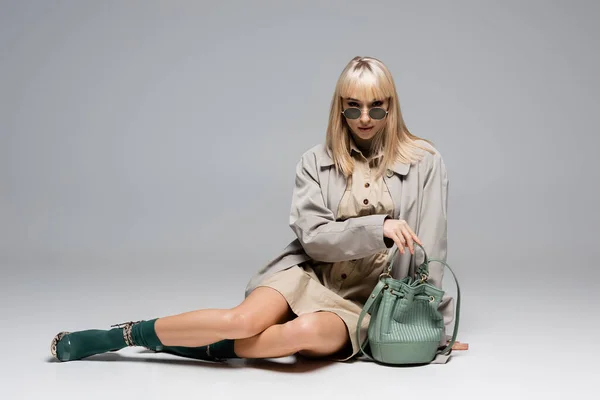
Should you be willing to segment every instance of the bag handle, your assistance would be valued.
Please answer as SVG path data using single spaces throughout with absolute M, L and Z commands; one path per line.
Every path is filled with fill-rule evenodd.
M 450 269 L 454 279 L 457 289 L 457 303 L 455 313 L 455 323 L 451 340 L 445 348 L 437 351 L 436 354 L 449 355 L 452 351 L 452 347 L 456 340 L 459 324 L 461 299 L 460 288 L 456 276 L 453 271 L 447 263 L 441 260 L 433 259 L 428 260 L 426 255 L 425 261 L 421 266 L 425 265 L 426 270 L 428 273 L 428 262 L 439 262 Z M 366 314 L 370 312 L 373 305 L 377 299 L 381 296 L 386 285 L 383 279 L 379 279 L 379 281 L 373 290 L 360 314 L 357 326 L 357 339 L 361 352 L 371 360 L 377 362 L 364 350 L 361 339 L 360 334 L 362 322 Z M 388 267 L 390 272 L 393 259 L 392 259 Z M 394 251 L 394 258 L 397 253 Z
M 428 264 L 429 261 L 426 251 L 423 246 L 416 242 L 413 243 L 417 246 L 423 251 L 424 256 L 424 260 L 422 264 L 418 266 L 415 272 L 420 277 L 422 281 L 426 280 L 429 275 L 429 271 Z M 388 257 L 387 266 L 383 274 L 387 275 L 391 277 L 391 273 L 393 265 L 399 253 L 399 249 L 395 243 L 394 248 Z
M 457 302 L 455 314 L 455 324 L 451 340 L 447 346 L 443 349 L 437 352 L 441 354 L 449 355 L 456 340 L 458 329 L 459 324 L 460 308 L 461 300 L 460 287 L 457 280 L 456 276 L 453 271 L 447 263 L 441 260 L 431 259 L 427 262 L 438 262 L 442 264 L 450 270 L 453 276 L 457 289 Z
M 361 330 L 362 322 L 366 314 L 370 312 L 373 305 L 376 300 L 381 296 L 385 286 L 385 282 L 379 278 L 379 281 L 372 292 L 364 306 L 359 317 L 357 327 L 357 340 L 360 347 L 361 352 L 366 356 L 373 361 L 378 362 L 374 359 L 364 350 L 360 334 Z

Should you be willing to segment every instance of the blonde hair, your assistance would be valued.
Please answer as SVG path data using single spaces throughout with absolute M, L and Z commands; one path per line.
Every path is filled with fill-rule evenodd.
M 386 169 L 391 168 L 396 161 L 410 163 L 421 160 L 424 154 L 420 149 L 434 154 L 434 151 L 425 144 L 421 145 L 415 141 L 422 140 L 433 146 L 432 142 L 418 137 L 410 133 L 403 119 L 395 84 L 391 74 L 387 67 L 378 59 L 371 57 L 361 57 L 357 56 L 352 59 L 343 70 L 337 82 L 331 104 L 330 113 L 326 136 L 326 146 L 331 152 L 337 171 L 341 170 L 345 177 L 351 175 L 355 164 L 350 154 L 350 129 L 342 113 L 343 108 L 342 98 L 356 98 L 375 99 L 389 99 L 388 113 L 384 128 L 374 136 L 371 149 L 373 155 L 383 150 L 383 157 L 376 172 L 377 177 L 382 175 Z

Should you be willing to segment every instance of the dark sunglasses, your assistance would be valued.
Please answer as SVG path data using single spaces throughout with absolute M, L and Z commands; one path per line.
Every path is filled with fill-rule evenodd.
M 382 120 L 387 116 L 388 112 L 384 109 L 380 107 L 374 107 L 368 110 L 368 114 L 372 119 L 377 120 Z M 341 112 L 346 118 L 351 119 L 357 119 L 361 117 L 362 113 L 361 109 L 354 107 L 350 107 Z

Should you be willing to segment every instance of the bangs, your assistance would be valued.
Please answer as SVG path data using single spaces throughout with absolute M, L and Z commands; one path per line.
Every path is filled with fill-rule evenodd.
M 374 99 L 383 100 L 383 99 L 393 97 L 393 89 L 382 72 L 379 76 L 375 71 L 364 70 L 351 71 L 342 79 L 340 87 L 340 93 L 341 97 L 346 98 L 363 99 L 367 101 L 370 101 Z

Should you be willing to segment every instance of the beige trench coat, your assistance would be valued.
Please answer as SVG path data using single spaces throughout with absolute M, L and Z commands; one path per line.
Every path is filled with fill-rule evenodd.
M 344 221 L 336 221 L 337 209 L 346 188 L 346 180 L 341 172 L 336 171 L 334 163 L 325 146 L 320 144 L 305 152 L 297 165 L 289 224 L 297 237 L 274 259 L 255 273 L 247 284 L 245 293 L 246 297 L 268 276 L 311 259 L 328 262 L 358 259 L 392 247 L 393 241 L 383 236 L 383 222 L 387 215 L 372 215 L 350 218 Z M 404 219 L 415 232 L 423 244 L 429 258 L 446 261 L 447 251 L 447 226 L 448 180 L 446 168 L 440 153 L 436 149 L 436 155 L 424 151 L 425 157 L 417 163 L 407 164 L 398 162 L 383 176 L 394 203 L 394 219 Z M 401 279 L 409 274 L 414 275 L 415 267 L 425 260 L 419 248 L 415 246 L 415 257 L 407 249 L 404 255 L 398 254 L 393 266 L 392 277 Z M 438 308 L 442 315 L 446 326 L 454 320 L 454 298 L 445 293 Z M 429 265 L 430 274 L 427 282 L 441 289 L 443 274 L 443 264 L 435 262 Z M 428 142 L 418 141 L 423 145 L 435 150 Z M 442 337 L 439 345 L 446 345 L 446 338 Z

